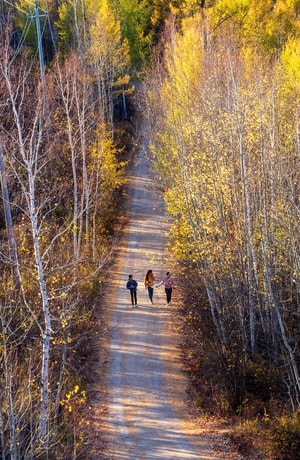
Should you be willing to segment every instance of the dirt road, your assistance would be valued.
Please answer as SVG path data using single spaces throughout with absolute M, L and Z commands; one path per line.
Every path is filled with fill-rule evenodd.
M 133 174 L 129 181 L 128 194 L 130 202 L 128 235 L 122 249 L 123 255 L 114 276 L 118 279 L 114 304 L 112 308 L 110 341 L 107 361 L 108 365 L 107 373 L 108 433 L 106 445 L 106 458 L 112 460 L 192 459 L 205 460 L 218 458 L 212 454 L 206 439 L 197 436 L 197 440 L 186 431 L 188 416 L 185 406 L 186 392 L 186 382 L 181 368 L 176 338 L 169 324 L 173 306 L 167 307 L 163 286 L 154 290 L 154 304 L 150 305 L 143 281 L 146 271 L 151 268 L 159 281 L 169 268 L 165 253 L 166 233 L 169 225 L 152 178 L 153 174 L 147 156 L 147 150 L 140 150 L 134 161 Z M 131 309 L 130 294 L 125 287 L 129 274 L 133 274 L 139 284 L 138 293 L 138 309 Z M 173 296 L 176 303 L 176 289 Z

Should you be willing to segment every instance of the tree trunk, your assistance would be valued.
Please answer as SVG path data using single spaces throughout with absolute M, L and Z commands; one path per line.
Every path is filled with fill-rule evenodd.
M 17 292 L 20 290 L 21 282 L 19 268 L 18 260 L 17 247 L 14 234 L 10 203 L 8 190 L 6 177 L 6 173 L 2 145 L 0 139 L 0 167 L 1 181 L 3 201 L 7 232 L 8 234 L 9 247 L 12 266 L 12 271 L 15 289 Z

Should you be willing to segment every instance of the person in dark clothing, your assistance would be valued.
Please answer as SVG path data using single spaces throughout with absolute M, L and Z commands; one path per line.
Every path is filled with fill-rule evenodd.
M 174 288 L 174 282 L 171 276 L 171 272 L 167 272 L 166 276 L 164 277 L 160 283 L 158 283 L 156 287 L 158 287 L 164 284 L 167 301 L 167 305 L 170 305 L 171 301 L 172 291 L 173 286 Z
M 137 288 L 138 284 L 136 280 L 133 279 L 133 275 L 129 275 L 129 278 L 127 282 L 126 287 L 130 292 L 131 296 L 132 308 L 136 307 L 136 308 L 138 307 L 137 302 Z

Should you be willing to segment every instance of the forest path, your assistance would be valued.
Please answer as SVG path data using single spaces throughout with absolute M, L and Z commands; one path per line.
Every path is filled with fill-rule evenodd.
M 107 428 L 105 444 L 105 459 L 118 460 L 182 459 L 213 460 L 221 457 L 214 457 L 207 440 L 204 436 L 193 436 L 189 429 L 188 413 L 185 403 L 187 396 L 185 391 L 187 383 L 180 364 L 180 353 L 176 336 L 170 326 L 170 317 L 175 306 L 166 307 L 165 293 L 163 287 L 154 290 L 154 304 L 150 305 L 143 281 L 147 270 L 152 268 L 157 280 L 161 279 L 168 269 L 165 250 L 166 242 L 166 232 L 169 226 L 164 210 L 162 200 L 157 194 L 145 141 L 136 154 L 127 190 L 129 207 L 127 232 L 120 244 L 118 260 L 111 281 L 112 288 L 109 300 L 111 310 L 109 343 L 107 354 Z M 131 309 L 130 294 L 125 288 L 129 273 L 139 282 L 138 295 L 138 309 Z M 176 303 L 176 289 L 173 295 Z

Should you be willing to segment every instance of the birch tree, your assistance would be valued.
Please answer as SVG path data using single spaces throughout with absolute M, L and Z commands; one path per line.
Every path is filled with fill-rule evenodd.
M 43 132 L 44 105 L 43 90 L 38 95 L 36 109 L 32 121 L 31 129 L 32 129 L 29 139 L 24 132 L 24 125 L 23 110 L 25 102 L 24 98 L 26 87 L 26 75 L 29 69 L 25 67 L 24 73 L 20 75 L 16 83 L 12 77 L 11 68 L 4 54 L 1 64 L 1 72 L 6 84 L 7 93 L 11 102 L 12 118 L 15 125 L 15 130 L 16 136 L 13 140 L 18 153 L 18 160 L 23 166 L 26 172 L 26 178 L 25 183 L 19 175 L 19 183 L 24 193 L 24 198 L 26 201 L 26 211 L 31 222 L 32 236 L 32 240 L 37 271 L 37 276 L 41 298 L 42 309 L 43 313 L 44 325 L 40 326 L 43 332 L 42 358 L 41 371 L 41 400 L 40 423 L 40 437 L 41 441 L 47 441 L 48 435 L 48 425 L 47 425 L 49 406 L 48 398 L 49 392 L 49 366 L 50 344 L 52 333 L 51 320 L 48 290 L 45 277 L 45 272 L 40 244 L 39 211 L 40 207 L 37 202 L 36 191 L 39 171 L 45 159 L 41 154 L 41 147 Z
M 120 22 L 116 20 L 112 11 L 109 6 L 108 2 L 105 0 L 101 4 L 95 16 L 89 18 L 90 22 L 90 44 L 87 57 L 88 61 L 92 67 L 95 80 L 98 90 L 99 101 L 105 121 L 110 127 L 112 136 L 114 129 L 114 111 L 116 98 L 118 94 L 124 93 L 126 86 L 130 93 L 128 69 L 130 65 L 129 49 L 127 41 L 122 39 L 120 26 Z
M 293 334 L 289 328 L 293 321 L 283 305 L 295 296 L 285 283 L 297 270 L 297 264 L 285 272 L 281 265 L 291 266 L 289 251 L 283 250 L 284 238 L 292 238 L 295 254 L 298 243 L 290 204 L 297 202 L 297 193 L 292 183 L 297 183 L 298 172 L 293 159 L 297 137 L 292 129 L 281 94 L 282 89 L 278 72 L 264 62 L 264 53 L 245 47 L 239 51 L 240 35 L 236 37 L 226 29 L 210 42 L 207 33 L 209 25 L 199 16 L 184 22 L 182 34 L 171 33 L 165 58 L 164 81 L 158 80 L 160 106 L 154 102 L 157 112 L 157 131 L 153 138 L 153 153 L 166 190 L 165 197 L 169 212 L 175 217 L 171 233 L 175 254 L 197 278 L 205 290 L 216 334 L 222 346 L 220 365 L 227 366 L 231 382 L 227 383 L 235 406 L 242 403 L 244 376 L 250 362 L 264 355 L 262 343 L 268 350 L 270 360 L 283 361 L 287 370 L 280 376 L 287 384 L 293 408 L 299 399 L 299 378 L 297 366 L 297 353 L 290 345 Z M 152 81 L 148 88 L 149 102 L 155 100 Z M 195 308 L 203 318 L 202 304 Z M 293 181 L 287 179 L 287 171 L 292 172 Z

